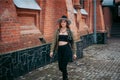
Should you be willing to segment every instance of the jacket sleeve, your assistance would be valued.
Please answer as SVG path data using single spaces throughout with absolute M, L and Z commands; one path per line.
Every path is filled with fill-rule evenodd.
M 74 32 L 72 32 L 73 42 L 72 48 L 73 54 L 76 54 L 77 49 L 77 45 L 76 45 Z
M 53 40 L 51 45 L 50 52 L 53 52 L 55 48 L 56 42 L 57 44 L 57 31 L 58 31 L 57 29 L 54 35 Z

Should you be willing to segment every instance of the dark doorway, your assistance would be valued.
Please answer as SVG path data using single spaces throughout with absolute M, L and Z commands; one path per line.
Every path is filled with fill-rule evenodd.
M 112 9 L 113 19 L 113 23 L 120 23 L 120 4 L 116 4 Z
M 111 8 L 112 16 L 112 22 L 113 20 L 112 24 L 111 31 L 111 36 L 120 37 L 120 3 L 116 3 L 114 7 Z

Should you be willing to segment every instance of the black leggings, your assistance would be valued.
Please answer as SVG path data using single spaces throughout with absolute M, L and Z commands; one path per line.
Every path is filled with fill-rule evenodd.
M 63 77 L 65 75 L 67 75 L 67 66 L 68 62 L 71 62 L 72 60 L 72 51 L 69 45 L 70 44 L 65 44 L 67 45 L 59 46 L 58 47 L 58 62 L 59 70 L 63 73 Z

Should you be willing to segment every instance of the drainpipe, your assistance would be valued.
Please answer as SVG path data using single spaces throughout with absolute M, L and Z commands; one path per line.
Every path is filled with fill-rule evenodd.
M 97 43 L 97 39 L 96 28 L 96 0 L 94 0 L 94 43 L 96 44 Z

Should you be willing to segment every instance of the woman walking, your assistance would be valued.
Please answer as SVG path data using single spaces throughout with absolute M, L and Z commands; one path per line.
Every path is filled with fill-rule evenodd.
M 69 26 L 71 23 L 72 22 L 68 19 L 67 18 L 66 16 L 62 16 L 62 17 L 58 19 L 59 27 L 56 31 L 53 43 L 52 44 L 50 53 L 50 57 L 53 57 L 53 53 L 55 50 L 58 54 L 58 62 L 59 70 L 62 72 L 63 80 L 68 80 L 67 66 L 68 62 L 72 62 L 74 58 L 75 60 L 77 56 L 76 55 L 76 44 L 74 42 L 74 37 L 72 32 L 69 27 Z

